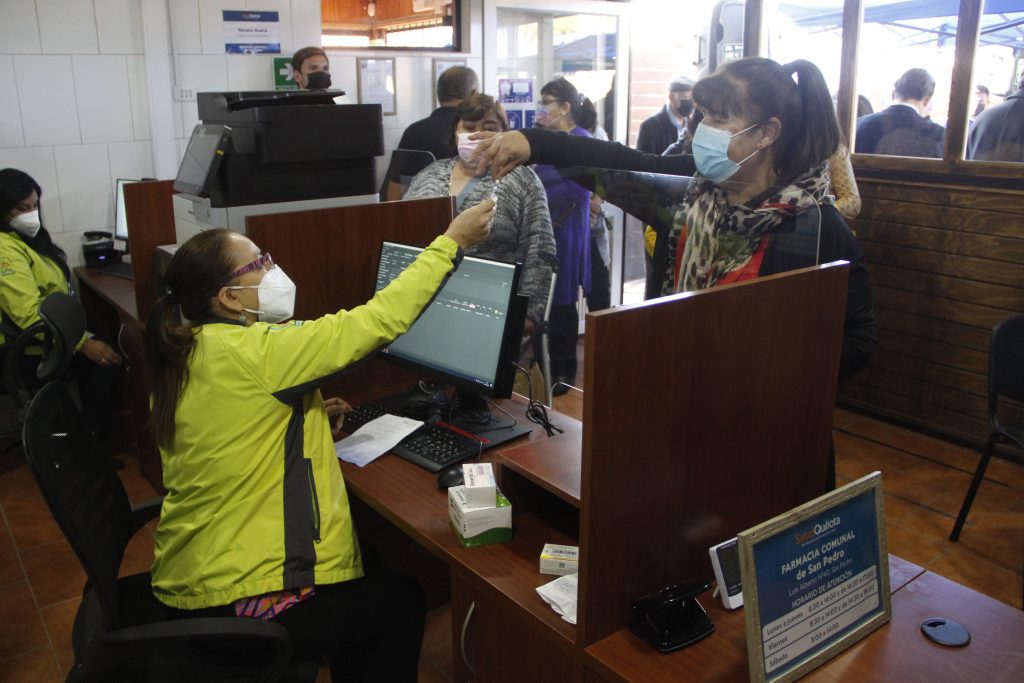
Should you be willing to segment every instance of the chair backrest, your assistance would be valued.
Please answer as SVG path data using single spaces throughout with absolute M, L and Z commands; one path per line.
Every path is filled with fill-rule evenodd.
M 37 371 L 37 376 L 44 382 L 61 377 L 68 371 L 76 346 L 86 332 L 86 316 L 82 305 L 72 296 L 61 293 L 55 293 L 46 297 L 39 306 L 39 315 L 48 327 L 52 336 L 52 345 L 44 350 L 44 354 Z
M 401 186 L 401 196 L 405 193 L 411 183 L 413 177 L 436 160 L 432 153 L 422 150 L 394 149 L 390 161 L 379 191 L 379 198 L 382 202 L 402 198 L 400 197 L 389 197 L 388 191 L 390 183 L 395 183 Z
M 999 322 L 993 329 L 990 347 L 989 370 L 989 394 L 1002 395 L 1019 401 L 1024 399 L 1024 314 L 1017 314 Z
M 29 405 L 23 429 L 24 452 L 32 472 L 53 516 L 78 557 L 100 602 L 104 629 L 118 628 L 117 593 L 118 571 L 132 531 L 130 502 L 108 457 L 97 451 L 80 417 L 79 410 L 66 383 L 52 381 L 39 391 Z
M 12 398 L 18 411 L 24 410 L 34 390 L 51 380 L 65 376 L 73 358 L 75 347 L 85 333 L 85 313 L 80 303 L 70 295 L 55 292 L 44 299 L 39 308 L 40 320 L 21 331 L 5 349 L 3 364 L 3 382 L 6 390 Z M 42 347 L 42 353 L 38 363 L 26 363 L 29 347 Z M 32 378 L 29 370 L 34 364 L 36 377 Z

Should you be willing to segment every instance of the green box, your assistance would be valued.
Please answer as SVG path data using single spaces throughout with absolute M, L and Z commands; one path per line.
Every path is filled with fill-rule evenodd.
M 507 541 L 512 539 L 511 504 L 500 490 L 496 490 L 495 505 L 490 507 L 468 507 L 463 485 L 448 488 L 450 524 L 462 546 L 468 548 Z

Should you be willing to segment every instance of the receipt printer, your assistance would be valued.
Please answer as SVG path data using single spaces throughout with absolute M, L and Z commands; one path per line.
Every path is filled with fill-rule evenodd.
M 115 249 L 113 239 L 109 237 L 89 239 L 83 243 L 83 254 L 86 265 L 92 267 L 99 266 L 110 263 L 116 263 L 121 261 L 121 252 Z

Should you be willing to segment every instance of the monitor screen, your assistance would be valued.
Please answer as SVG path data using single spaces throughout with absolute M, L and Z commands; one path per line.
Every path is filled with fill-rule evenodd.
M 219 168 L 220 162 L 230 138 L 230 127 L 219 124 L 197 124 L 194 128 L 173 186 L 174 191 L 199 196 L 207 195 Z
M 124 179 L 117 179 L 115 191 L 115 212 L 114 235 L 116 239 L 128 240 L 128 227 L 125 213 L 124 198 L 124 187 L 126 184 L 138 182 L 138 180 Z
M 518 265 L 466 256 L 411 329 L 381 351 L 383 357 L 465 389 L 489 396 L 506 397 L 510 395 L 525 314 L 525 298 L 518 295 L 520 269 Z M 423 249 L 391 242 L 383 242 L 375 289 L 381 290 L 409 265 Z

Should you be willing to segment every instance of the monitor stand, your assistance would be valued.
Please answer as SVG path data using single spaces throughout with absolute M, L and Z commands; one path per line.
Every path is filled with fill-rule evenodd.
M 528 434 L 532 431 L 525 417 L 515 418 L 499 410 L 493 410 L 483 395 L 459 389 L 447 391 L 440 385 L 430 386 L 430 382 L 420 382 L 412 390 L 381 399 L 380 403 L 396 414 L 430 423 L 441 422 L 477 437 L 483 444 L 483 451 Z

